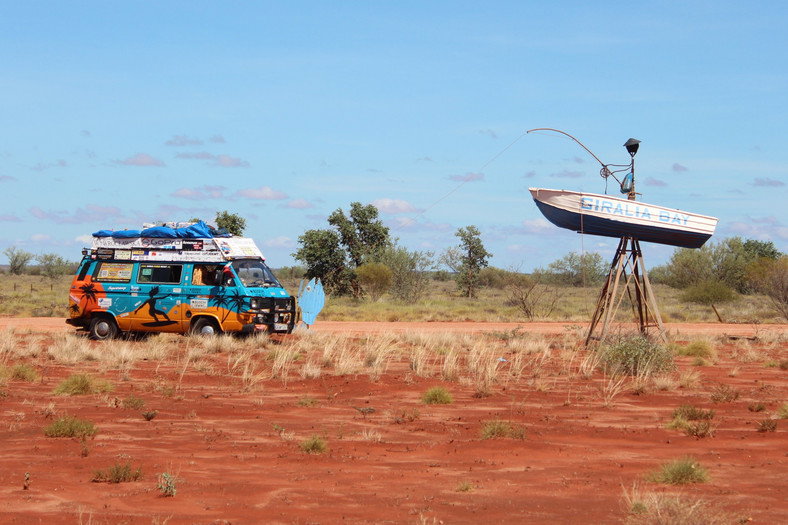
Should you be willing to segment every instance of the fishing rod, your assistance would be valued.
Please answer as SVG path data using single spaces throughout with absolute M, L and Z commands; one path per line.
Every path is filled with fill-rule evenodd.
M 593 157 L 603 167 L 600 171 L 600 176 L 606 180 L 611 176 L 619 183 L 621 189 L 621 193 L 630 193 L 630 199 L 634 199 L 634 153 L 630 152 L 632 159 L 631 163 L 622 165 L 616 164 L 604 164 L 592 151 L 576 138 L 568 133 L 554 128 L 536 128 L 527 131 L 526 133 L 530 133 L 534 131 L 550 131 L 559 133 L 571 139 L 579 145 Z M 615 173 L 629 172 L 623 181 L 619 180 Z M 626 145 L 629 152 L 629 142 L 635 140 L 631 138 Z M 611 171 L 610 167 L 619 168 Z M 633 151 L 637 151 L 636 143 Z M 639 141 L 634 142 L 639 143 Z

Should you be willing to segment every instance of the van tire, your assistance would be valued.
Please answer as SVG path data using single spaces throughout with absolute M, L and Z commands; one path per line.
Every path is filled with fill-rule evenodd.
M 191 328 L 191 332 L 196 335 L 205 336 L 220 335 L 222 332 L 216 320 L 208 317 L 201 317 L 195 320 Z
M 119 332 L 118 326 L 112 317 L 101 316 L 91 318 L 89 329 L 89 339 L 101 341 L 114 339 L 118 336 Z

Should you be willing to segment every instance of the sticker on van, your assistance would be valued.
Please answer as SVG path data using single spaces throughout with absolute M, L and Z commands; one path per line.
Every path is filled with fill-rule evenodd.
M 204 309 L 208 307 L 208 299 L 199 299 L 195 298 L 190 300 L 190 307 L 194 309 Z

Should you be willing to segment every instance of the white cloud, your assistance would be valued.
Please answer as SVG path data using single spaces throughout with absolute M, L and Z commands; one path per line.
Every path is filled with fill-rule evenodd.
M 462 182 L 466 182 L 482 180 L 484 179 L 484 173 L 468 173 L 464 175 L 453 175 L 449 177 L 452 180 Z
M 286 208 L 297 209 L 307 209 L 315 207 L 313 204 L 304 199 L 293 199 L 286 204 Z
M 258 188 L 251 188 L 237 191 L 235 195 L 239 197 L 243 197 L 251 199 L 262 200 L 281 200 L 289 198 L 285 193 L 275 190 L 274 190 L 268 186 L 262 186 Z
M 166 146 L 176 146 L 180 147 L 182 146 L 201 145 L 203 144 L 202 140 L 198 139 L 194 139 L 184 135 L 176 135 L 171 139 L 166 142 Z
M 279 236 L 274 238 L 268 239 L 262 242 L 262 246 L 269 248 L 286 248 L 288 249 L 296 247 L 296 242 L 290 238 L 286 236 Z
M 166 165 L 163 162 L 147 154 L 143 153 L 139 153 L 120 161 L 116 161 L 118 164 L 130 166 L 151 167 L 162 167 Z
M 407 201 L 387 198 L 382 198 L 373 200 L 371 204 L 375 206 L 380 212 L 389 214 L 410 213 L 418 211 L 414 206 Z

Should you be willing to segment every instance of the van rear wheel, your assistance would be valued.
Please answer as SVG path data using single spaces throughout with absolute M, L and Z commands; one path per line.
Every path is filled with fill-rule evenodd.
M 119 331 L 118 327 L 113 318 L 107 317 L 94 317 L 91 321 L 89 329 L 89 336 L 91 339 L 100 341 L 113 339 L 118 336 Z
M 196 335 L 209 336 L 217 335 L 221 333 L 221 330 L 217 322 L 211 318 L 202 317 L 197 319 L 192 326 L 191 332 Z

